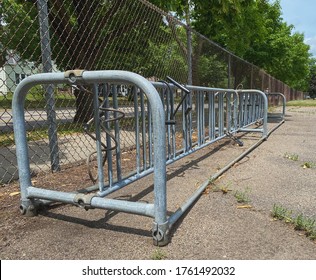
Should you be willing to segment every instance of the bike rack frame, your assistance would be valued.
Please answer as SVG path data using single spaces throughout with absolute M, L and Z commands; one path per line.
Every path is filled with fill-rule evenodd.
M 59 202 L 72 204 L 87 209 L 99 208 L 147 216 L 154 218 L 152 230 L 154 244 L 160 246 L 168 244 L 169 240 L 169 230 L 206 188 L 210 181 L 205 182 L 181 207 L 171 215 L 167 217 L 166 188 L 166 165 L 172 163 L 177 160 L 219 140 L 239 132 L 258 132 L 262 134 L 261 141 L 265 140 L 268 136 L 267 125 L 267 113 L 268 103 L 266 95 L 262 92 L 257 90 L 244 90 L 240 91 L 223 89 L 192 86 L 186 86 L 193 96 L 185 96 L 179 112 L 181 123 L 180 127 L 183 137 L 183 145 L 180 150 L 175 147 L 176 124 L 166 122 L 172 115 L 175 102 L 174 98 L 176 89 L 175 85 L 164 82 L 151 83 L 143 77 L 137 74 L 125 71 L 110 70 L 102 71 L 91 71 L 73 70 L 63 73 L 53 73 L 37 74 L 26 78 L 18 85 L 14 94 L 12 104 L 14 123 L 14 128 L 21 194 L 21 202 L 20 209 L 23 215 L 35 216 L 40 203 L 53 202 Z M 36 187 L 32 185 L 24 112 L 25 97 L 32 86 L 45 84 L 93 85 L 95 134 L 98 168 L 98 179 L 97 184 L 89 189 L 97 191 L 88 194 L 63 192 Z M 150 162 L 149 166 L 137 171 L 127 178 L 122 178 L 119 174 L 117 179 L 105 184 L 104 177 L 100 124 L 98 92 L 99 83 L 129 84 L 138 89 L 145 94 L 148 102 L 147 112 L 150 116 L 149 127 L 149 152 Z M 151 173 L 154 173 L 154 203 L 148 203 L 136 202 L 106 198 L 107 195 Z M 212 180 L 227 169 L 228 165 L 209 179 Z M 139 118 L 138 105 L 135 105 L 135 119 Z M 191 131 L 196 131 L 198 140 L 193 140 Z M 251 127 L 258 122 L 262 122 L 262 127 Z M 144 105 L 142 102 L 141 109 L 141 117 L 143 117 Z M 166 144 L 166 134 L 168 139 Z
M 279 92 L 274 92 L 272 93 L 268 93 L 266 94 L 268 98 L 270 97 L 279 99 L 277 101 L 278 105 L 281 98 L 282 106 L 282 112 L 278 114 L 268 114 L 268 118 L 275 118 L 279 119 L 284 120 L 286 111 L 286 96 Z

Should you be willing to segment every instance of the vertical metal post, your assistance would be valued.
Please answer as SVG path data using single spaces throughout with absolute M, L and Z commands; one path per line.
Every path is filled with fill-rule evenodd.
M 224 95 L 223 97 L 224 93 L 222 92 L 221 91 L 218 95 L 218 101 L 219 121 L 218 125 L 219 129 L 219 136 L 225 135 L 224 134 Z
M 142 91 L 140 95 L 141 107 L 141 112 L 142 130 L 142 148 L 143 166 L 143 170 L 146 170 L 147 168 L 147 155 L 146 130 L 146 119 L 145 106 L 144 102 L 145 102 L 144 98 L 144 94 Z
M 201 124 L 201 112 L 200 103 L 199 96 L 200 98 L 200 93 L 199 91 L 195 91 L 195 113 L 196 113 L 195 117 L 196 127 L 198 140 L 198 145 L 201 145 L 200 139 L 201 137 L 201 128 L 200 130 Z
M 216 139 L 215 138 L 215 125 L 216 127 L 215 118 L 215 93 L 213 92 L 209 92 L 208 96 L 209 104 L 209 132 L 210 140 Z
M 109 187 L 112 187 L 113 183 L 113 164 L 112 159 L 111 138 L 109 134 L 107 132 L 106 135 L 106 144 L 107 150 L 106 154 L 107 158 L 108 174 L 108 177 Z M 117 86 L 116 84 L 114 85 L 110 85 L 110 89 L 112 92 L 113 99 L 115 99 L 115 97 L 117 94 Z M 110 107 L 109 100 L 107 97 L 105 100 L 105 108 L 109 108 Z M 109 122 L 105 122 L 105 126 L 108 131 L 112 130 L 111 129 L 110 124 Z M 105 111 L 105 120 L 111 119 L 108 111 Z M 95 110 L 99 111 L 98 108 L 99 108 L 98 106 Z M 100 142 L 101 140 L 101 135 L 100 137 Z M 98 97 L 98 94 L 95 96 Z
M 188 9 L 187 20 L 187 45 L 188 53 L 187 51 L 188 67 L 188 85 L 192 85 L 193 81 L 192 68 L 192 36 L 190 22 L 190 1 L 188 1 L 188 5 L 189 5 Z M 192 145 L 192 111 L 190 110 L 186 116 L 186 120 L 188 125 L 187 128 L 188 128 L 189 146 L 191 149 Z M 188 107 L 192 107 L 192 94 L 188 94 L 186 100 L 187 105 L 186 110 Z
M 47 114 L 48 128 L 49 146 L 50 152 L 51 170 L 56 171 L 60 170 L 59 157 L 59 153 L 57 131 L 56 114 L 55 110 L 54 89 L 53 85 L 45 85 L 45 95 L 47 107 L 46 108 Z M 49 33 L 48 12 L 48 0 L 38 0 L 37 3 L 39 18 L 40 31 L 41 45 L 42 56 L 43 72 L 46 73 L 52 72 L 52 61 L 51 56 L 50 37 Z
M 239 101 L 239 123 L 238 128 L 239 128 L 243 127 L 244 113 L 244 93 L 240 92 L 238 93 Z
M 231 92 L 227 92 L 226 95 L 226 124 L 227 132 L 231 132 L 232 118 L 232 113 L 231 96 Z
M 229 53 L 228 58 L 228 76 L 227 74 L 228 80 L 228 89 L 232 88 L 231 87 L 231 56 Z
M 253 71 L 253 65 L 251 65 L 251 77 L 250 88 L 254 88 L 254 84 L 253 81 L 254 77 L 252 76 L 254 76 Z
M 233 95 L 234 101 L 233 100 L 234 106 L 234 111 L 233 116 L 234 120 L 233 124 L 234 122 L 234 130 L 237 130 L 238 128 L 238 93 L 236 92 L 235 91 Z
M 152 119 L 152 112 L 150 103 L 147 98 L 147 107 L 148 113 L 147 111 L 148 121 L 148 144 L 149 162 L 149 167 L 153 167 L 154 163 L 153 162 L 153 136 Z
M 248 123 L 248 115 L 249 117 L 248 106 L 249 95 L 250 94 L 246 93 L 244 95 L 245 99 L 244 97 L 244 107 L 243 122 L 243 126 L 246 126 Z
M 182 138 L 183 146 L 183 150 L 186 151 L 187 151 L 188 142 L 187 139 L 187 119 L 185 113 L 187 107 L 186 106 L 186 102 L 183 102 L 182 105 L 182 134 L 183 140 Z M 181 100 L 183 97 L 184 93 L 185 92 L 181 91 Z
M 191 85 L 192 85 L 192 42 L 191 23 L 191 2 L 192 1 L 188 0 L 186 10 L 185 12 L 186 14 L 185 18 L 186 22 L 187 41 L 187 54 L 188 72 L 188 84 Z
M 114 127 L 115 129 L 115 137 L 117 145 L 116 150 L 116 159 L 117 175 L 117 179 L 119 182 L 122 178 L 121 158 L 120 136 L 120 132 L 119 121 L 116 120 L 115 123 Z M 116 93 L 115 95 L 113 91 L 113 105 L 114 109 L 118 110 L 118 98 Z M 114 113 L 114 117 L 115 119 L 118 117 L 118 113 L 115 111 Z
M 167 120 L 171 120 L 171 118 L 173 118 L 171 103 L 171 98 L 172 94 L 168 88 L 169 87 L 166 87 L 162 89 L 163 95 L 166 99 L 166 110 Z M 171 144 L 171 127 L 169 124 L 167 127 L 167 139 L 168 143 L 167 150 L 168 154 L 167 158 L 170 159 L 171 159 L 171 153 L 172 149 Z
M 205 112 L 204 105 L 205 95 L 203 91 L 202 90 L 200 95 L 201 107 L 201 111 L 202 113 L 201 118 L 202 128 L 201 126 L 202 132 L 201 130 L 202 142 L 204 145 L 205 141 Z
M 100 119 L 99 110 L 99 104 L 98 85 L 94 83 L 93 88 L 93 92 L 94 112 L 94 122 L 95 126 L 96 144 L 97 157 L 98 171 L 98 185 L 101 193 L 104 189 L 104 183 L 103 162 L 102 150 L 101 139 Z
M 193 81 L 192 74 L 192 35 L 190 25 L 188 25 L 187 28 L 187 54 L 188 72 L 188 84 L 191 85 L 192 85 L 192 79 Z
M 138 99 L 138 88 L 134 86 L 133 87 L 134 99 L 134 103 L 135 121 L 135 136 L 136 154 L 136 171 L 138 175 L 140 172 L 140 145 L 139 126 L 139 118 Z

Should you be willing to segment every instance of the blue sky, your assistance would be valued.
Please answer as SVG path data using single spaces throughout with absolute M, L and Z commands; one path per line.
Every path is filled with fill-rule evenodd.
M 279 0 L 282 8 L 282 16 L 284 21 L 295 26 L 295 31 L 302 33 L 304 33 L 305 37 L 305 43 L 311 46 L 310 52 L 316 57 L 316 0 Z

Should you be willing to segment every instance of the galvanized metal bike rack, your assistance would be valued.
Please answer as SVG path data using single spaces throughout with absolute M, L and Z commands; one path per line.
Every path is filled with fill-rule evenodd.
M 21 212 L 29 217 L 35 215 L 39 204 L 49 202 L 60 202 L 72 204 L 87 209 L 99 208 L 147 216 L 154 218 L 152 232 L 154 244 L 160 246 L 168 244 L 169 240 L 169 230 L 206 188 L 210 180 L 215 179 L 241 158 L 237 158 L 200 186 L 184 204 L 170 216 L 167 215 L 166 190 L 166 165 L 171 163 L 228 136 L 242 146 L 241 141 L 234 136 L 238 132 L 257 132 L 262 134 L 259 142 L 248 149 L 242 156 L 249 152 L 268 136 L 267 125 L 267 113 L 268 103 L 266 95 L 262 92 L 257 90 L 244 90 L 240 91 L 224 89 L 193 86 L 182 86 L 171 79 L 167 82 L 158 82 L 152 83 L 139 75 L 125 71 L 87 71 L 75 70 L 62 73 L 50 73 L 33 75 L 23 80 L 18 86 L 14 94 L 12 105 L 14 120 L 14 127 L 21 193 Z M 58 84 L 78 85 L 93 85 L 95 137 L 98 168 L 97 183 L 88 189 L 95 192 L 87 193 L 73 193 L 50 190 L 32 185 L 24 116 L 24 101 L 29 89 L 35 85 Z M 141 105 L 134 101 L 134 115 L 136 123 L 135 141 L 136 157 L 136 170 L 127 176 L 123 176 L 120 165 L 121 157 L 119 141 L 119 124 L 114 125 L 115 134 L 112 138 L 117 139 L 116 154 L 116 173 L 114 174 L 110 156 L 108 156 L 107 175 L 107 181 L 105 181 L 102 152 L 103 148 L 101 138 L 101 119 L 99 99 L 99 86 L 107 83 L 132 85 L 135 96 L 140 95 Z M 154 172 L 154 201 L 150 203 L 136 202 L 106 198 L 108 194 L 120 189 Z M 178 134 L 182 135 L 182 147 L 177 146 L 175 138 Z M 181 95 L 180 101 L 176 99 L 176 95 Z M 107 142 L 110 147 L 110 140 L 107 135 Z M 144 125 L 146 118 L 148 119 L 146 128 Z M 138 125 L 141 118 L 143 126 Z M 107 107 L 106 102 L 101 106 Z
M 285 116 L 286 106 L 286 98 L 283 94 L 278 92 L 273 92 L 275 93 L 268 93 L 266 94 L 268 98 L 272 98 L 276 99 L 277 103 L 278 106 L 280 102 L 281 99 L 282 107 L 282 111 L 278 113 L 268 113 L 268 119 L 272 120 L 272 119 L 276 121 L 276 122 L 280 122 L 280 121 L 284 120 Z

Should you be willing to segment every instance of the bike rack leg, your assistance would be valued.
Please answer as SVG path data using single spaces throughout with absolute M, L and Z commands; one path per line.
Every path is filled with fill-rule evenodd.
M 153 243 L 155 246 L 159 246 L 159 247 L 167 245 L 170 241 L 169 230 L 169 222 L 167 221 L 166 223 L 160 224 L 154 223 L 153 226 L 152 233 L 153 239 Z
M 28 199 L 24 200 L 21 200 L 20 208 L 21 214 L 26 216 L 29 217 L 33 217 L 37 215 L 37 211 L 39 206 L 39 203 L 36 203 L 34 200 Z

